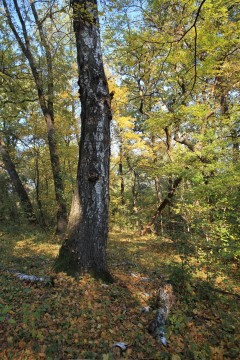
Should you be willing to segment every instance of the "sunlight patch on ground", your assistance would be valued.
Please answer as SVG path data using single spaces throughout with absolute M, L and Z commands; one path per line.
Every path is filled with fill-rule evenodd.
M 60 245 L 56 244 L 50 244 L 46 242 L 44 243 L 37 243 L 35 242 L 35 238 L 27 238 L 29 239 L 22 240 L 17 242 L 16 246 L 14 248 L 14 255 L 18 255 L 21 254 L 21 256 L 28 256 L 28 253 L 31 252 L 37 254 L 45 255 L 49 257 L 54 258 L 57 256 L 59 249 Z

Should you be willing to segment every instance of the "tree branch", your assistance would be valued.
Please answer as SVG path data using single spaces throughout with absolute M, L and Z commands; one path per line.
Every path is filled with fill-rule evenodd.
M 48 78 L 48 107 L 51 112 L 51 113 L 53 117 L 53 71 L 52 56 L 48 42 L 46 40 L 46 36 L 44 33 L 44 29 L 42 23 L 39 19 L 35 6 L 34 2 L 30 2 L 32 3 L 30 4 L 34 17 L 39 33 L 41 41 L 41 43 L 45 51 L 47 64 Z
M 45 99 L 44 94 L 42 81 L 40 78 L 34 58 L 32 53 L 30 49 L 30 45 L 29 38 L 26 27 L 19 9 L 18 5 L 17 0 L 14 0 L 14 4 L 16 9 L 19 20 L 21 24 L 26 44 L 24 44 L 24 43 L 19 35 L 17 30 L 12 20 L 6 0 L 2 0 L 3 2 L 4 7 L 8 23 L 21 49 L 23 53 L 27 59 L 29 63 L 35 82 L 37 88 L 40 105 L 44 114 L 47 112 L 47 108 Z
M 190 32 L 192 28 L 196 28 L 196 24 L 202 7 L 206 1 L 207 0 L 202 0 L 202 1 L 197 11 L 196 16 L 194 22 L 184 33 L 177 41 L 178 42 L 182 40 L 188 33 L 189 32 Z
M 141 235 L 145 235 L 156 220 L 156 219 L 162 212 L 165 208 L 170 202 L 176 191 L 182 180 L 182 177 L 179 177 L 174 181 L 172 186 L 166 197 L 161 203 L 157 209 L 157 210 L 154 215 L 153 215 L 151 220 L 146 226 L 141 233 Z

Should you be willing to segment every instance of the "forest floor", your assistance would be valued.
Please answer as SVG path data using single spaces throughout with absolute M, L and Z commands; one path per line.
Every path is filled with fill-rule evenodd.
M 196 359 L 203 360 L 240 359 L 239 311 L 240 295 L 239 278 L 240 272 L 237 264 L 229 261 L 224 264 L 209 260 L 208 254 L 194 255 L 186 257 L 181 254 L 177 242 L 165 237 L 147 236 L 141 237 L 131 231 L 115 230 L 110 233 L 108 252 L 109 267 L 116 281 L 109 286 L 88 276 L 75 280 L 63 274 L 53 274 L 51 269 L 60 245 L 53 237 L 33 231 L 11 230 L 1 229 L 0 234 L 0 359 L 30 359 L 99 359 L 103 360 L 120 359 L 164 359 L 181 360 Z M 175 295 L 175 302 L 167 322 L 166 331 L 168 347 L 159 344 L 146 330 L 155 312 L 142 312 L 143 307 L 153 306 L 157 291 L 164 281 L 172 283 Z M 40 282 L 33 283 L 17 277 L 14 271 L 45 278 L 54 277 L 54 286 Z M 119 347 L 112 347 L 117 342 L 124 342 L 127 346 L 127 350 L 120 353 Z

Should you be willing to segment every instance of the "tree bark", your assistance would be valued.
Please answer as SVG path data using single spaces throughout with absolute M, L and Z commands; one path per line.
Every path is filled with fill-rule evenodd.
M 119 173 L 121 185 L 121 205 L 125 205 L 125 187 L 124 183 L 123 166 L 123 144 L 121 136 L 120 139 L 119 156 L 120 157 L 119 162 Z
M 11 180 L 13 186 L 20 200 L 22 206 L 29 222 L 35 224 L 37 223 L 36 217 L 31 202 L 18 174 L 14 164 L 6 147 L 4 143 L 1 134 L 0 137 L 0 151 L 4 165 L 4 166 L 8 173 Z
M 133 198 L 132 205 L 132 213 L 137 213 L 137 197 L 138 199 L 137 183 L 138 175 L 136 171 L 134 169 L 133 172 L 133 177 L 132 194 Z
M 34 150 L 35 156 L 35 176 L 34 180 L 36 192 L 36 200 L 38 208 L 38 218 L 40 226 L 45 230 L 47 229 L 47 225 L 45 219 L 43 211 L 42 202 L 40 196 L 40 182 L 39 163 L 39 153 L 37 149 Z
M 81 137 L 76 189 L 73 198 L 67 232 L 67 237 L 64 241 L 55 264 L 55 270 L 64 271 L 71 275 L 90 273 L 94 276 L 108 280 L 112 280 L 107 268 L 106 255 L 106 250 L 108 231 L 109 180 L 110 136 L 110 124 L 111 116 L 109 91 L 103 67 L 97 6 L 97 0 L 76 0 L 72 2 L 73 9 L 74 29 L 76 37 L 78 66 L 79 70 L 79 79 L 81 107 Z

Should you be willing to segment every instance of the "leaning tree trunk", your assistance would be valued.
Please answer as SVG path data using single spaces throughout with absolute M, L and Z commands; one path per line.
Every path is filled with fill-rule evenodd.
M 76 275 L 88 272 L 98 277 L 110 280 L 106 262 L 106 247 L 108 232 L 109 177 L 110 139 L 110 124 L 111 116 L 109 91 L 103 67 L 100 40 L 100 33 L 96 0 L 76 0 L 72 2 L 73 9 L 74 29 L 76 37 L 79 74 L 79 79 L 81 107 L 81 135 L 77 182 L 70 213 L 67 236 L 60 250 L 55 266 L 57 271 L 64 271 L 71 275 Z
M 142 230 L 141 235 L 146 235 L 146 234 L 151 227 L 155 222 L 158 216 L 160 216 L 165 207 L 171 203 L 171 200 L 175 193 L 177 188 L 181 182 L 182 181 L 182 177 L 178 177 L 173 183 L 173 184 L 167 195 L 158 207 L 157 210 L 152 217 L 151 221 L 147 224 L 145 228 Z
M 14 164 L 6 147 L 3 141 L 1 134 L 0 135 L 0 151 L 5 168 L 7 171 L 11 180 L 12 185 L 18 196 L 20 200 L 22 206 L 29 222 L 34 224 L 37 223 L 36 217 L 30 200 L 28 195 L 22 183 Z
M 30 5 L 37 29 L 41 45 L 45 53 L 45 59 L 47 66 L 46 72 L 47 76 L 47 90 L 45 88 L 38 61 L 34 56 L 33 45 L 32 47 L 30 29 L 26 26 L 25 19 L 22 14 L 19 0 L 13 0 L 15 11 L 16 9 L 16 23 L 13 22 L 14 13 L 10 11 L 7 0 L 3 0 L 3 6 L 5 10 L 6 18 L 11 29 L 22 52 L 28 61 L 34 79 L 40 105 L 45 121 L 47 128 L 47 134 L 49 149 L 54 184 L 57 207 L 57 225 L 56 234 L 63 238 L 67 223 L 67 208 L 64 196 L 64 187 L 60 163 L 57 141 L 54 124 L 54 110 L 53 106 L 54 92 L 53 69 L 53 62 L 50 45 L 49 45 L 43 23 L 39 17 L 34 1 L 30 1 Z M 18 28 L 16 25 L 17 22 Z

